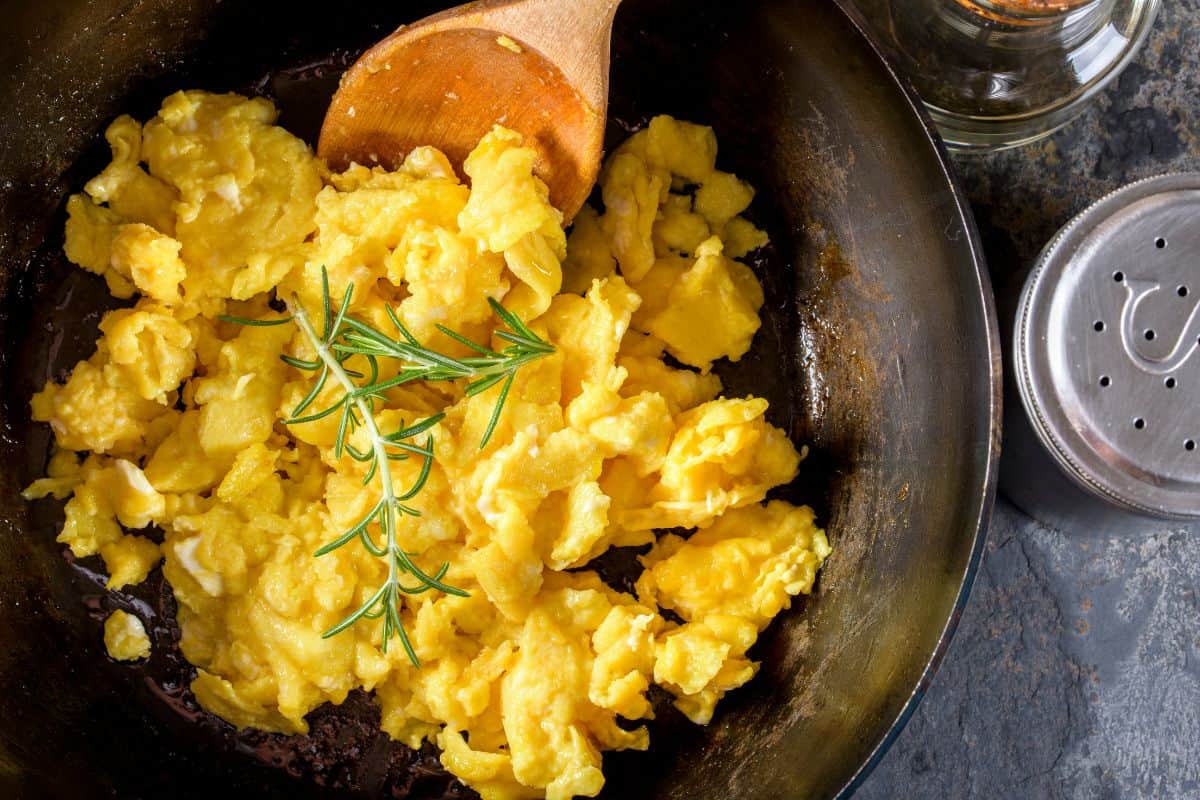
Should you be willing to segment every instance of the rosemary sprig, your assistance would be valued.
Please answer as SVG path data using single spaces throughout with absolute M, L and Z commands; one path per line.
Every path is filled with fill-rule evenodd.
M 508 343 L 500 352 L 475 343 L 440 324 L 437 329 L 477 354 L 457 359 L 422 346 L 390 307 L 385 308 L 399 335 L 395 338 L 348 314 L 354 286 L 349 284 L 337 310 L 333 307 L 327 272 L 322 268 L 322 329 L 321 333 L 296 297 L 288 304 L 291 315 L 274 320 L 254 320 L 225 316 L 221 319 L 243 325 L 280 325 L 293 320 L 316 352 L 314 361 L 281 355 L 288 365 L 317 375 L 312 387 L 284 423 L 293 426 L 339 414 L 334 456 L 346 455 L 369 466 L 363 480 L 364 486 L 377 476 L 381 486 L 381 498 L 361 520 L 315 552 L 316 558 L 329 554 L 357 538 L 371 554 L 388 560 L 388 576 L 384 584 L 362 605 L 323 634 L 324 639 L 336 635 L 362 619 L 383 619 L 382 649 L 386 653 L 390 639 L 397 635 L 414 666 L 421 666 L 399 616 L 400 597 L 435 590 L 464 597 L 469 593 L 442 581 L 451 566 L 445 562 L 432 576 L 418 567 L 398 542 L 397 515 L 420 516 L 420 511 L 407 503 L 421 491 L 429 476 L 434 456 L 432 428 L 445 417 L 442 412 L 385 434 L 375 416 L 376 403 L 385 400 L 387 390 L 415 381 L 469 380 L 464 391 L 470 397 L 503 383 L 479 448 L 484 448 L 494 433 L 518 368 L 554 352 L 554 347 L 540 338 L 515 315 L 490 297 L 488 303 L 507 329 L 497 329 L 494 336 Z M 418 476 L 407 490 L 397 495 L 389 464 L 413 456 L 424 459 Z M 344 390 L 339 399 L 322 409 L 309 411 L 331 378 Z M 395 378 L 379 379 L 379 359 L 393 359 L 403 363 Z M 361 451 L 348 441 L 359 428 L 364 430 L 370 446 Z M 366 375 L 348 368 L 346 362 L 357 355 L 366 363 Z M 415 586 L 401 582 L 405 574 L 415 577 Z M 372 525 L 378 525 L 381 543 L 372 535 Z M 422 445 L 411 441 L 425 433 Z
M 440 381 L 471 379 L 465 388 L 465 395 L 473 396 L 503 382 L 494 410 L 480 444 L 481 449 L 485 447 L 493 434 L 517 371 L 520 367 L 554 352 L 554 347 L 537 336 L 517 316 L 489 296 L 488 301 L 494 313 L 509 329 L 495 331 L 495 336 L 509 344 L 499 352 L 473 342 L 445 326 L 437 325 L 439 331 L 474 351 L 478 355 L 456 359 L 425 348 L 407 329 L 389 306 L 384 309 L 402 337 L 396 340 L 354 317 L 343 317 L 345 329 L 332 349 L 340 356 L 360 355 L 368 359 L 391 358 L 407 363 L 395 377 L 380 381 L 372 381 L 358 388 L 359 394 L 378 396 L 390 389 L 415 381 Z

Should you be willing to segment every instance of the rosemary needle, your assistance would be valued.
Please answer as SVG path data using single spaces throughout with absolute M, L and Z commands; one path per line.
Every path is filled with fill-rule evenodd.
M 327 271 L 322 267 L 321 333 L 296 297 L 289 304 L 290 316 L 261 321 L 223 315 L 222 320 L 242 325 L 269 326 L 294 322 L 313 348 L 317 357 L 311 361 L 286 355 L 280 357 L 296 369 L 317 374 L 315 382 L 284 424 L 302 424 L 338 415 L 335 456 L 346 455 L 368 465 L 364 486 L 377 476 L 381 489 L 380 499 L 362 519 L 315 552 L 319 558 L 357 539 L 372 555 L 388 560 L 388 578 L 361 606 L 322 634 L 328 639 L 363 619 L 382 619 L 382 649 L 386 653 L 391 637 L 397 636 L 414 666 L 421 666 L 399 616 L 401 595 L 422 593 L 432 589 L 459 596 L 469 596 L 463 590 L 442 581 L 451 566 L 445 562 L 432 576 L 415 565 L 398 540 L 398 515 L 420 516 L 420 511 L 407 503 L 422 490 L 429 476 L 434 456 L 432 428 L 445 417 L 442 412 L 385 434 L 375 416 L 375 404 L 384 399 L 388 390 L 416 381 L 468 380 L 464 392 L 469 398 L 501 384 L 489 422 L 479 445 L 484 448 L 494 433 L 519 368 L 554 352 L 554 347 L 535 334 L 517 316 L 490 297 L 489 305 L 505 327 L 494 334 L 507 345 L 499 351 L 475 343 L 449 328 L 438 325 L 437 329 L 476 354 L 458 359 L 424 347 L 389 306 L 385 309 L 399 336 L 393 337 L 348 314 L 354 287 L 349 284 L 337 309 L 333 307 Z M 407 490 L 397 495 L 392 479 L 391 462 L 415 457 L 423 459 L 419 474 Z M 331 379 L 342 389 L 339 399 L 319 410 L 309 411 Z M 379 359 L 398 360 L 402 365 L 395 377 L 379 379 Z M 371 446 L 362 452 L 348 440 L 361 427 Z M 367 371 L 365 375 L 348 368 L 345 363 L 354 356 L 362 357 Z M 377 542 L 372 533 L 372 523 L 378 526 L 381 542 Z M 413 586 L 404 582 L 405 574 L 415 579 Z M 423 443 L 413 441 L 424 434 Z

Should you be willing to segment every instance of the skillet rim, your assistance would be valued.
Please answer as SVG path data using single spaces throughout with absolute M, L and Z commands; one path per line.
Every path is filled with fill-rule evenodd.
M 992 284 L 983 247 L 969 199 L 958 178 L 943 140 L 914 88 L 887 56 L 877 36 L 850 0 L 834 0 L 833 4 L 846 18 L 887 75 L 918 122 L 932 151 L 937 166 L 953 198 L 955 211 L 962 224 L 971 257 L 971 274 L 976 279 L 972 293 L 980 303 L 985 328 L 990 392 L 987 452 L 982 487 L 971 492 L 975 496 L 973 522 L 968 529 L 973 537 L 970 555 L 950 614 L 918 680 L 893 721 L 871 747 L 865 759 L 834 796 L 835 800 L 848 800 L 865 782 L 898 738 L 929 689 L 954 637 L 981 565 L 997 495 L 998 464 L 1001 450 L 1003 407 L 1003 361 L 997 311 Z

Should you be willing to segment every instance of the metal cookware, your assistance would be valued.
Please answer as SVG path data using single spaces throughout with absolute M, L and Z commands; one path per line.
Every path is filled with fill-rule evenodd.
M 1045 248 L 1027 278 L 1015 315 L 1012 380 L 1020 397 L 1009 403 L 1006 431 L 1010 455 L 1002 470 L 1004 492 L 1030 514 L 1069 533 L 1119 526 L 1125 530 L 1161 529 L 1168 520 L 1200 525 L 1200 408 L 1195 399 L 1200 387 L 1200 198 L 1200 174 L 1178 174 L 1139 181 L 1102 198 L 1072 220 Z
M 609 756 L 607 797 L 703 800 L 830 796 L 849 793 L 910 713 L 947 646 L 981 553 L 998 449 L 999 358 L 990 291 L 970 214 L 922 113 L 849 14 L 826 0 L 769 0 L 747 3 L 628 0 L 617 17 L 610 145 L 653 113 L 666 112 L 716 126 L 723 164 L 760 190 L 752 212 L 774 241 L 756 265 L 766 287 L 766 319 L 752 355 L 724 372 L 728 392 L 765 394 L 774 420 L 813 451 L 789 497 L 814 503 L 836 547 L 813 597 L 778 620 L 753 653 L 764 665 L 754 682 L 729 697 L 708 729 L 692 727 L 663 703 L 649 752 Z M 62 511 L 55 503 L 24 504 L 17 493 L 46 466 L 48 431 L 29 422 L 27 399 L 48 376 L 61 376 L 91 349 L 99 313 L 109 303 L 99 281 L 66 264 L 61 255 L 64 200 L 107 161 L 101 130 L 119 112 L 148 117 L 168 92 L 189 87 L 264 92 L 278 98 L 284 125 L 312 140 L 341 65 L 396 26 L 434 10 L 431 3 L 196 0 L 0 0 L 0 341 L 0 460 L 0 763 L 0 795 L 16 798 L 307 797 L 469 797 L 440 771 L 432 749 L 413 754 L 379 734 L 368 698 L 354 696 L 341 708 L 314 711 L 311 736 L 293 738 L 237 731 L 198 710 L 186 690 L 190 670 L 177 653 L 170 594 L 158 575 L 128 594 L 105 593 L 89 563 L 71 563 L 53 541 Z M 99 621 L 114 607 L 135 607 L 154 629 L 155 655 L 141 667 L 114 664 L 103 655 Z

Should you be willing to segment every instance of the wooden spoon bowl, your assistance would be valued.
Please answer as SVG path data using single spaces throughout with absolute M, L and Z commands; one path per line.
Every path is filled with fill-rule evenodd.
M 516 130 L 538 154 L 535 171 L 549 188 L 551 202 L 564 213 L 564 224 L 569 223 L 589 194 L 599 171 L 607 104 L 611 26 L 619 0 L 484 0 L 444 12 L 403 27 L 367 51 L 345 74 L 326 114 L 317 151 L 335 169 L 343 169 L 352 162 L 396 168 L 414 146 L 435 145 L 458 167 L 487 131 L 497 124 Z

